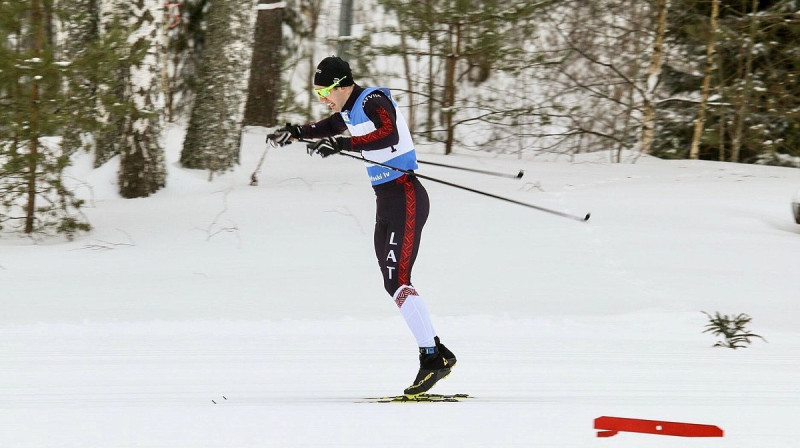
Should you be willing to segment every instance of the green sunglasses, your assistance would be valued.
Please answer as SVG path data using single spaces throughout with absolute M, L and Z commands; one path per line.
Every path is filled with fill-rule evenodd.
M 330 95 L 332 90 L 339 85 L 340 82 L 344 80 L 346 76 L 341 77 L 343 78 L 336 79 L 332 85 L 318 89 L 314 89 L 314 91 L 319 98 L 322 99 L 326 98 Z

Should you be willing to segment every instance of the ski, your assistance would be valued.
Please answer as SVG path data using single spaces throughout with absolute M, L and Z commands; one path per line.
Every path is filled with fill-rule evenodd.
M 465 394 L 450 394 L 446 395 L 440 394 L 421 394 L 414 396 L 409 396 L 405 395 L 381 397 L 364 398 L 362 402 L 381 403 L 408 403 L 431 402 L 458 402 L 475 398 Z

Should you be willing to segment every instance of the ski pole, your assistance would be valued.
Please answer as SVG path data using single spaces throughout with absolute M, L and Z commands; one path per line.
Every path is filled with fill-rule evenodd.
M 527 203 L 523 202 L 475 189 L 417 173 L 410 170 L 402 169 L 366 159 L 367 158 L 357 156 L 343 152 L 339 152 L 340 155 L 370 163 L 400 172 L 409 175 L 439 183 L 445 185 L 504 201 L 530 208 L 581 222 L 589 221 L 591 213 L 588 213 L 584 216 L 579 216 Z
M 255 170 L 251 175 L 250 180 L 250 186 L 258 186 L 258 179 L 257 175 L 259 174 L 264 161 L 268 151 L 268 147 L 276 147 L 274 143 L 270 140 L 268 140 L 268 146 L 264 150 Z
M 484 174 L 501 177 L 518 179 L 522 178 L 524 174 L 524 170 L 520 170 L 516 175 L 485 170 L 456 166 L 435 162 L 425 161 L 421 160 L 417 160 L 418 163 L 461 170 L 466 171 Z
M 250 186 L 257 186 L 258 184 L 258 178 L 257 176 L 260 172 L 260 170 L 267 153 L 267 148 L 265 148 L 264 152 L 263 152 L 261 157 L 256 168 L 251 175 L 250 180 Z

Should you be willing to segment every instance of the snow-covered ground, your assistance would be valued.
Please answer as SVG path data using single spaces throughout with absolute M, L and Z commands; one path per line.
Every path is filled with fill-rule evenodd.
M 432 148 L 421 148 L 420 159 L 511 173 L 526 170 L 523 180 L 506 179 L 424 165 L 420 173 L 576 215 L 593 214 L 585 224 L 425 181 L 433 206 L 414 273 L 415 286 L 426 300 L 441 338 L 459 357 L 459 366 L 433 392 L 470 394 L 476 398 L 462 403 L 377 404 L 360 402 L 362 398 L 399 394 L 413 379 L 417 366 L 415 342 L 383 287 L 371 246 L 374 198 L 361 164 L 345 157 L 309 158 L 301 145 L 269 150 L 257 187 L 247 185 L 263 149 L 263 131 L 247 134 L 241 168 L 209 183 L 206 174 L 177 167 L 181 131 L 174 129 L 167 136 L 170 161 L 169 186 L 149 199 L 125 200 L 116 196 L 115 165 L 92 171 L 89 156 L 81 156 L 70 170 L 95 230 L 71 242 L 53 240 L 37 243 L 4 235 L 0 247 L 0 447 L 508 447 L 797 447 L 796 419 L 800 412 L 800 309 L 798 305 L 800 228 L 793 220 L 789 205 L 800 184 L 800 170 L 696 161 L 664 161 L 641 156 L 636 163 L 608 164 L 609 154 L 580 155 L 573 160 L 544 157 L 529 160 L 485 155 L 437 156 Z M 696 439 L 629 433 L 598 439 L 592 421 L 603 415 L 717 425 L 725 431 L 724 438 Z M 750 330 L 766 338 L 741 351 L 711 347 L 718 339 L 703 331 L 707 318 L 700 311 L 752 315 Z

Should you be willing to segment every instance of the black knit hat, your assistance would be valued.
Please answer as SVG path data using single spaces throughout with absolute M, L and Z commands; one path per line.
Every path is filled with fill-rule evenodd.
M 314 84 L 320 86 L 329 86 L 333 84 L 338 80 L 340 81 L 338 85 L 343 87 L 353 85 L 354 82 L 349 64 L 339 57 L 333 56 L 325 58 L 318 64 L 314 78 Z

